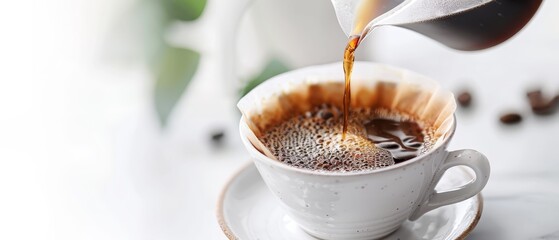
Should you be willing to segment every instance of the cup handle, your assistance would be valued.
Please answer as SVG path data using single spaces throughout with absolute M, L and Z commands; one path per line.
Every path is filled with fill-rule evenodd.
M 429 189 L 431 189 L 422 202 L 423 202 L 409 218 L 412 221 L 416 220 L 427 212 L 442 206 L 459 202 L 467 199 L 476 195 L 483 189 L 487 182 L 490 174 L 490 167 L 488 159 L 482 154 L 474 150 L 466 149 L 450 152 L 447 156 L 442 167 L 437 172 Z M 450 168 L 459 165 L 463 165 L 472 169 L 475 173 L 475 179 L 472 181 L 454 190 L 439 192 L 434 189 L 437 184 L 445 172 Z

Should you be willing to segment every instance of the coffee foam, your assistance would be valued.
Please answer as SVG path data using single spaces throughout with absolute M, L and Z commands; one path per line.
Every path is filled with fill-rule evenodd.
M 339 171 L 355 171 L 380 168 L 393 165 L 394 161 L 390 152 L 381 148 L 376 147 L 374 143 L 367 139 L 367 133 L 363 125 L 364 119 L 371 114 L 367 113 L 354 112 L 348 126 L 346 137 L 342 141 L 342 114 L 340 109 L 327 104 L 323 104 L 302 115 L 291 118 L 267 130 L 261 140 L 278 160 L 292 166 L 314 170 Z
M 265 82 L 254 89 L 239 101 L 238 106 L 243 115 L 243 119 L 249 129 L 244 133 L 254 147 L 270 158 L 278 160 L 261 140 L 266 131 L 296 116 L 302 115 L 323 104 L 327 104 L 340 109 L 342 108 L 343 86 L 343 74 L 340 62 L 331 65 L 317 66 L 298 70 L 279 75 Z M 412 117 L 432 127 L 435 146 L 449 136 L 453 121 L 452 115 L 456 107 L 453 96 L 450 92 L 442 91 L 435 82 L 417 74 L 404 70 L 376 64 L 356 62 L 352 78 L 352 108 L 375 109 L 389 109 Z

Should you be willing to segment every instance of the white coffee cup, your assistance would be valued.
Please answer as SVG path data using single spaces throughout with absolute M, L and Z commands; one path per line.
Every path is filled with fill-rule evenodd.
M 413 159 L 387 167 L 374 170 L 350 172 L 331 172 L 307 170 L 288 165 L 267 157 L 253 146 L 248 137 L 252 134 L 244 119 L 240 120 L 240 135 L 258 170 L 269 189 L 275 195 L 286 212 L 305 232 L 322 239 L 371 239 L 383 237 L 394 231 L 406 220 L 415 220 L 425 213 L 438 207 L 462 201 L 474 196 L 481 191 L 488 181 L 490 170 L 489 162 L 485 156 L 474 150 L 446 151 L 455 129 L 455 118 L 453 117 L 448 132 L 429 151 Z M 408 71 L 372 63 L 355 63 L 354 76 L 365 77 L 374 81 L 380 79 L 391 81 L 384 76 L 399 77 L 423 79 L 426 78 Z M 443 192 L 433 190 L 446 170 L 459 164 L 472 169 L 476 177 L 468 184 Z M 334 72 L 341 71 L 341 63 L 299 69 L 273 77 L 275 82 L 280 82 L 295 78 L 331 75 L 334 80 L 344 81 L 340 74 Z

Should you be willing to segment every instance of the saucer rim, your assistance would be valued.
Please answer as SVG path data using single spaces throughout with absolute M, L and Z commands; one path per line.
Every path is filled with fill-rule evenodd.
M 225 196 L 234 180 L 251 167 L 255 167 L 252 160 L 242 166 L 229 178 L 224 186 L 221 191 L 218 199 L 216 211 L 216 215 L 218 223 L 222 231 L 226 236 L 230 240 L 238 240 L 239 238 L 235 236 L 233 232 L 225 220 L 224 213 L 224 208 L 223 208 Z M 475 195 L 477 199 L 477 211 L 473 220 L 469 225 L 455 240 L 464 240 L 473 230 L 477 225 L 481 217 L 483 210 L 484 205 L 483 200 L 482 194 L 481 192 Z M 466 174 L 471 175 L 468 171 Z
M 226 236 L 230 240 L 240 239 L 234 235 L 232 230 L 230 229 L 225 220 L 223 208 L 224 203 L 225 195 L 229 189 L 234 180 L 242 174 L 246 170 L 250 168 L 255 163 L 251 160 L 244 164 L 231 175 L 222 189 L 219 196 L 217 204 L 216 212 L 218 223 L 221 229 Z

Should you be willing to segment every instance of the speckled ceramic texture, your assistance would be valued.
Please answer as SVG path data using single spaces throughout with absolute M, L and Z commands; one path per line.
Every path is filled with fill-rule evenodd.
M 435 150 L 409 161 L 381 169 L 366 172 L 344 173 L 328 173 L 305 170 L 289 166 L 268 158 L 258 152 L 244 137 L 243 141 L 254 159 L 255 165 L 269 189 L 279 200 L 279 204 L 294 221 L 306 232 L 321 239 L 371 239 L 383 237 L 394 231 L 407 219 L 416 219 L 424 213 L 437 207 L 461 201 L 471 197 L 481 191 L 487 181 L 489 174 L 489 167 L 486 157 L 472 150 L 465 150 L 450 153 L 446 151 L 447 141 Z M 446 169 L 461 164 L 469 166 L 476 172 L 476 179 L 468 184 L 450 192 L 436 193 L 434 187 Z M 241 131 L 246 128 L 241 120 Z
M 252 163 L 239 171 L 231 180 L 223 190 L 219 201 L 217 215 L 221 228 L 229 239 L 292 240 L 311 240 L 316 239 L 303 231 L 285 212 L 275 197 L 268 189 Z M 382 239 L 389 240 L 441 240 L 464 239 L 475 226 L 480 218 L 483 206 L 481 194 L 464 201 L 436 209 L 427 213 L 415 221 L 406 221 L 394 232 Z M 444 189 L 465 184 L 473 178 L 463 167 L 458 167 L 449 170 L 436 188 Z

